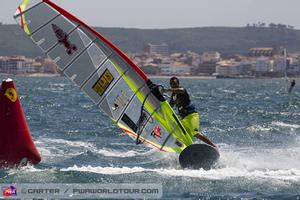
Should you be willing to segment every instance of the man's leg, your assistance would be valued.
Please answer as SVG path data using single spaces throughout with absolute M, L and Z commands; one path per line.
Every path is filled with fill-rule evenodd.
M 193 138 L 193 137 L 199 130 L 199 114 L 197 113 L 192 113 L 188 115 L 183 119 L 181 121 L 184 127 L 187 131 L 191 138 Z
M 191 137 L 195 137 L 202 141 L 203 142 L 207 144 L 217 148 L 217 146 L 210 141 L 205 135 L 199 132 L 200 131 L 200 127 L 199 123 L 200 119 L 199 118 L 199 114 L 197 113 L 192 113 L 188 115 L 182 120 L 182 123 L 184 126 L 186 130 L 187 130 Z
M 199 132 L 193 136 L 199 139 L 205 143 L 217 148 L 217 146 L 213 143 L 203 134 Z

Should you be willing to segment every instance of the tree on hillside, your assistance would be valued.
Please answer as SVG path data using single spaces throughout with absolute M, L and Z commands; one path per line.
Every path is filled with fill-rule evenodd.
M 280 29 L 287 29 L 287 25 L 283 24 L 279 24 L 281 23 L 277 24 L 277 28 Z
M 269 26 L 269 28 L 277 28 L 277 25 L 273 23 L 270 23 Z

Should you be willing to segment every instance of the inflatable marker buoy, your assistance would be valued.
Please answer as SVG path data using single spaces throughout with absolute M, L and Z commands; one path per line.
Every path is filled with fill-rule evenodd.
M 0 90 L 0 166 L 10 166 L 15 165 L 24 164 L 24 160 L 25 161 L 35 164 L 39 163 L 41 161 L 41 157 L 33 142 L 22 108 L 14 83 L 12 79 L 3 80 Z

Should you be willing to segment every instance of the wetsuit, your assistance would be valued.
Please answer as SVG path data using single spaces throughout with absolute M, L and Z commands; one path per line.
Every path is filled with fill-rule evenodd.
M 294 79 L 291 83 L 290 87 L 288 91 L 288 93 L 291 93 L 292 89 L 294 88 L 296 83 Z
M 194 106 L 191 103 L 190 97 L 186 90 L 187 89 L 181 88 L 184 90 L 183 93 L 177 94 L 179 93 L 172 93 L 171 97 L 170 104 L 173 108 L 175 105 L 178 109 L 179 115 L 181 116 L 182 120 L 183 121 L 181 121 L 185 128 L 191 136 L 192 138 L 199 130 L 199 115 L 196 110 Z

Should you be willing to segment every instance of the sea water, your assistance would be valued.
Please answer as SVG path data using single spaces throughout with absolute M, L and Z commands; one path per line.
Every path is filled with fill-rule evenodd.
M 175 154 L 158 152 L 143 145 L 137 145 L 128 137 L 107 117 L 71 82 L 64 77 L 30 77 L 10 76 L 15 82 L 22 105 L 36 145 L 43 158 L 42 162 L 36 166 L 29 165 L 21 168 L 5 169 L 0 169 L 0 183 L 98 183 L 102 184 L 111 183 L 152 183 L 163 184 L 163 199 L 300 199 L 300 86 L 300 82 L 289 96 L 286 91 L 286 82 L 282 79 L 243 80 L 223 79 L 202 80 L 198 79 L 181 79 L 181 83 L 189 92 L 192 100 L 201 116 L 201 131 L 218 145 L 221 155 L 220 161 L 215 168 L 208 171 L 181 169 Z M 168 79 L 152 79 L 156 82 L 168 86 Z M 9 76 L 0 75 L 1 80 Z

